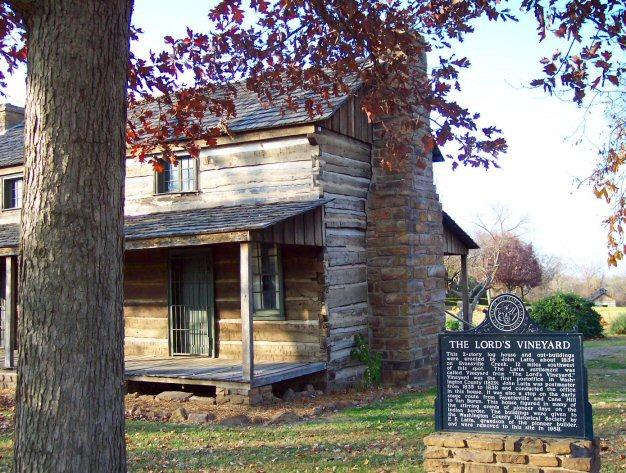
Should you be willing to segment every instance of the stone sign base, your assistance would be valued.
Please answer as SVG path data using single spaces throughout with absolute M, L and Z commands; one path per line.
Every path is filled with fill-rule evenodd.
M 600 472 L 599 446 L 597 441 L 571 439 L 526 437 L 507 435 L 447 433 L 436 433 L 423 438 L 426 449 L 424 455 L 424 468 L 427 473 L 555 473 Z

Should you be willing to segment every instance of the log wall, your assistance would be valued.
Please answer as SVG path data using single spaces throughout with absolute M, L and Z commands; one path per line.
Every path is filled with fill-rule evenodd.
M 364 367 L 351 357 L 355 335 L 360 334 L 368 338 L 369 330 L 368 322 L 369 314 L 366 257 L 366 201 L 371 181 L 370 144 L 322 128 L 315 136 L 320 149 L 318 180 L 325 198 L 334 199 L 325 206 L 325 237 L 324 262 L 326 277 L 327 351 L 329 381 L 336 387 L 354 384 L 361 380 Z
M 323 312 L 323 266 L 320 248 L 287 245 L 282 247 L 282 260 L 284 279 L 285 320 L 275 321 L 254 321 L 253 329 L 254 337 L 254 353 L 256 361 L 324 361 L 325 338 L 320 328 L 320 318 L 324 319 Z M 215 272 L 215 312 L 219 328 L 218 345 L 219 358 L 241 358 L 241 338 L 238 245 L 225 245 L 213 253 Z
M 322 252 L 321 248 L 286 245 L 282 249 L 284 285 L 285 321 L 254 321 L 255 361 L 325 361 L 325 350 L 326 338 L 319 322 L 326 318 L 323 312 L 324 282 Z M 127 355 L 169 356 L 168 333 L 168 250 L 145 250 L 125 253 L 125 306 L 124 310 L 126 334 L 125 351 Z M 241 339 L 239 273 L 239 244 L 234 244 L 212 245 L 212 255 L 214 267 L 214 305 L 217 330 L 217 353 L 220 358 L 237 359 L 241 358 Z
M 202 150 L 197 164 L 198 170 L 198 192 L 178 194 L 154 195 L 154 173 L 152 165 L 131 159 L 127 159 L 126 196 L 126 215 L 135 215 L 163 211 L 185 210 L 193 208 L 292 200 L 313 200 L 319 198 L 319 189 L 313 181 L 317 171 L 313 166 L 313 156 L 318 155 L 318 147 L 310 144 L 306 135 L 220 146 Z
M 125 355 L 144 355 L 169 356 L 168 338 L 169 334 L 168 323 L 168 250 L 156 249 L 125 253 L 124 285 L 125 351 Z

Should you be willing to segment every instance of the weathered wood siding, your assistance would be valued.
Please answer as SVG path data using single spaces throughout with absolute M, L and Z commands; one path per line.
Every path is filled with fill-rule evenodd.
M 356 334 L 361 334 L 367 338 L 369 331 L 368 323 L 369 313 L 366 262 L 366 200 L 371 180 L 371 150 L 369 144 L 328 130 L 323 130 L 316 134 L 316 140 L 320 148 L 320 173 L 318 179 L 323 191 L 323 197 L 335 199 L 325 206 L 325 242 L 324 261 L 326 276 L 326 305 L 328 334 L 327 349 L 329 379 L 338 385 L 353 383 L 359 379 L 364 368 L 350 356 Z
M 168 331 L 168 250 L 157 249 L 132 252 L 126 252 L 124 273 L 125 277 L 124 287 L 125 351 L 126 355 L 146 355 L 169 356 Z
M 360 92 L 355 95 L 350 95 L 338 110 L 328 119 L 320 124 L 325 128 L 335 132 L 370 144 L 372 140 L 372 126 L 369 122 L 366 115 L 362 111 L 362 99 L 363 93 Z
M 255 320 L 253 325 L 255 361 L 325 361 L 324 343 L 326 339 L 319 321 L 323 317 L 323 267 L 321 249 L 317 248 L 286 245 L 282 247 L 282 260 L 284 279 L 285 320 L 275 321 L 263 321 Z M 215 310 L 218 327 L 218 353 L 220 358 L 241 358 L 241 332 L 240 311 L 238 245 L 221 245 L 213 252 L 215 283 Z
M 291 137 L 221 146 L 201 151 L 198 163 L 198 192 L 182 194 L 154 195 L 154 172 L 150 164 L 144 164 L 132 159 L 127 159 L 126 198 L 126 214 L 133 215 L 162 211 L 169 211 L 200 207 L 289 200 L 306 200 L 319 198 L 319 190 L 314 181 L 314 176 L 318 173 L 313 157 L 318 154 L 318 147 L 310 144 L 308 138 L 304 135 Z
M 451 232 L 446 228 L 444 226 L 444 255 L 467 255 L 468 251 L 467 247 Z

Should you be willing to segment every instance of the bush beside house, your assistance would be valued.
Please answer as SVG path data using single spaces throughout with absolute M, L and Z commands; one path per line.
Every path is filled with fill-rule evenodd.
M 549 330 L 558 331 L 573 331 L 575 327 L 576 330 L 582 333 L 584 338 L 595 338 L 603 336 L 603 328 L 601 322 L 601 317 L 594 309 L 593 303 L 583 297 L 573 294 L 557 293 L 557 294 L 547 297 L 536 302 L 531 306 L 531 317 L 542 327 Z

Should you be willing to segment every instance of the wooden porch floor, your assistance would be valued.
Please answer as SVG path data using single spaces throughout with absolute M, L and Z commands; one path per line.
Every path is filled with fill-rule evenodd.
M 254 379 L 252 384 L 243 380 L 242 371 L 242 363 L 237 360 L 219 359 L 204 357 L 183 356 L 179 357 L 144 357 L 125 357 L 125 379 L 132 381 L 214 386 L 221 387 L 255 387 L 268 385 L 324 371 L 327 363 L 321 362 L 260 362 L 254 364 Z M 0 371 L 6 373 L 15 372 L 3 368 L 4 354 L 4 348 L 0 347 Z M 14 358 L 17 360 L 17 351 Z
M 231 360 L 202 357 L 169 357 L 165 358 L 145 357 L 128 357 L 125 361 L 125 376 L 127 380 L 136 381 L 184 384 L 207 385 L 221 387 L 239 387 L 246 386 L 255 387 L 267 385 L 323 371 L 326 369 L 326 364 L 322 362 L 259 362 L 254 364 L 254 378 L 251 384 L 243 380 L 242 371 L 242 364 L 237 360 Z

